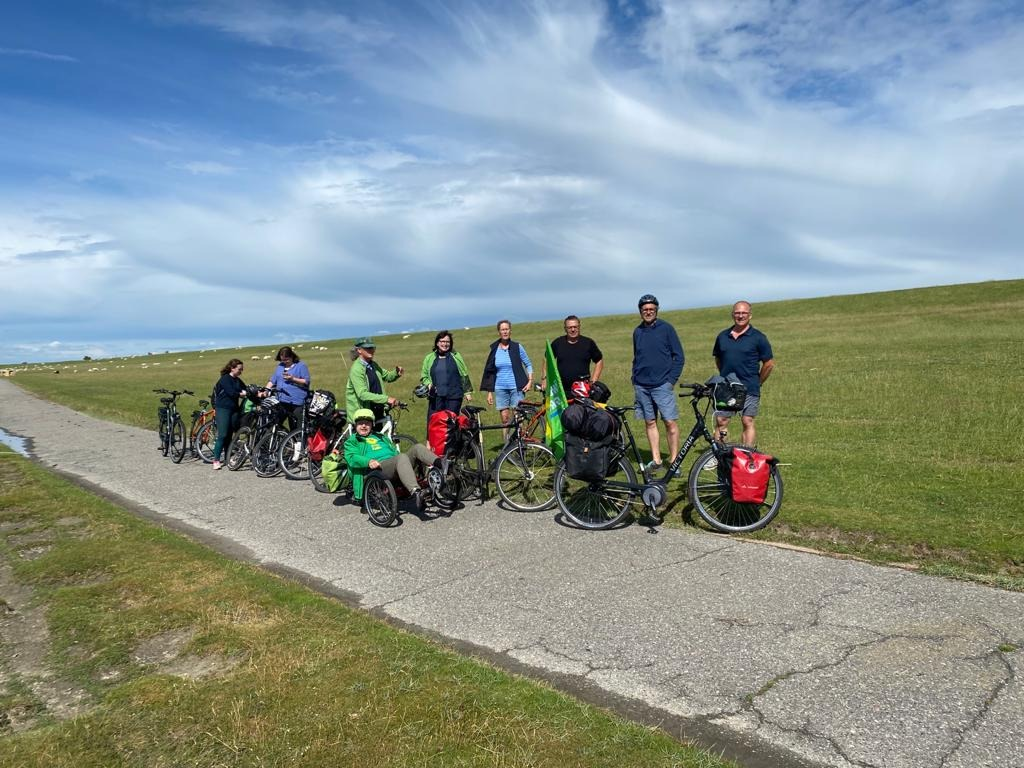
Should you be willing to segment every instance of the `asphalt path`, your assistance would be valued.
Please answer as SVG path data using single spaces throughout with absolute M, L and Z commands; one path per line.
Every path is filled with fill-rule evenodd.
M 373 527 L 352 503 L 316 492 L 308 482 L 256 478 L 251 472 L 218 471 L 188 459 L 177 467 L 157 452 L 155 433 L 95 419 L 29 395 L 8 381 L 0 381 L 0 428 L 27 439 L 35 459 L 143 513 L 233 555 L 291 575 L 373 613 L 624 714 L 725 753 L 747 766 L 883 766 L 905 768 L 1024 767 L 1024 595 L 689 530 L 652 529 L 638 524 L 611 532 L 583 532 L 558 524 L 554 511 L 526 514 L 473 503 L 447 518 L 402 514 L 400 526 L 385 530 Z

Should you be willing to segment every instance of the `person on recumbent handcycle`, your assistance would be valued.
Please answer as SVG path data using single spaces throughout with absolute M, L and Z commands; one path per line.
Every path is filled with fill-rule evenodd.
M 421 513 L 425 509 L 429 491 L 421 486 L 419 478 L 429 469 L 435 468 L 441 473 L 443 462 L 423 444 L 415 444 L 403 454 L 388 436 L 374 431 L 375 415 L 369 408 L 357 409 L 353 416 L 354 430 L 344 443 L 344 456 L 352 476 L 354 498 L 362 501 L 365 476 L 374 470 L 393 482 L 396 476 L 413 500 L 417 511 Z M 422 467 L 419 477 L 414 466 L 418 463 Z

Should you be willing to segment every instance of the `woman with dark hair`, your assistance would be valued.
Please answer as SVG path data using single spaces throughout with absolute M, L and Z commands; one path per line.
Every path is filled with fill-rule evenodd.
M 427 414 L 428 424 L 431 415 L 440 410 L 450 410 L 459 413 L 463 398 L 471 400 L 472 387 L 465 362 L 459 353 L 454 350 L 453 336 L 449 330 L 441 330 L 435 337 L 433 349 L 424 359 L 421 371 L 421 384 L 428 387 L 428 407 Z
M 241 397 L 245 394 L 246 386 L 240 377 L 245 365 L 240 359 L 231 359 L 221 370 L 221 376 L 214 388 L 213 397 L 217 435 L 213 451 L 213 470 L 220 470 L 222 465 L 221 460 L 225 445 L 229 445 L 234 432 L 238 427 L 241 415 Z
M 289 430 L 297 428 L 301 420 L 301 410 L 310 392 L 311 384 L 311 376 L 308 368 L 290 346 L 283 346 L 278 351 L 276 358 L 278 365 L 267 384 L 267 388 L 274 388 L 279 401 L 288 408 Z

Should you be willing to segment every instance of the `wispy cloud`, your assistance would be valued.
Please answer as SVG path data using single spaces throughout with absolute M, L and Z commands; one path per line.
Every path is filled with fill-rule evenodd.
M 52 61 L 75 63 L 79 61 L 77 58 L 63 54 L 55 54 L 43 51 L 28 49 L 16 49 L 0 47 L 0 55 L 9 56 L 23 57 L 41 60 Z

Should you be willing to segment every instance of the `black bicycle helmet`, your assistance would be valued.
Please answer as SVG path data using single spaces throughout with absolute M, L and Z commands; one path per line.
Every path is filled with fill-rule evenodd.
M 607 403 L 611 396 L 611 392 L 608 386 L 602 381 L 599 380 L 592 382 L 590 389 L 590 396 L 593 401 L 600 403 Z
M 654 304 L 657 308 L 659 305 L 658 299 L 654 295 L 650 294 L 644 294 L 638 301 L 638 309 L 646 304 Z
M 425 384 L 421 383 L 415 387 L 413 391 L 414 396 L 418 398 L 424 398 L 428 396 L 429 392 L 429 387 Z

